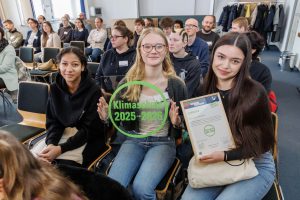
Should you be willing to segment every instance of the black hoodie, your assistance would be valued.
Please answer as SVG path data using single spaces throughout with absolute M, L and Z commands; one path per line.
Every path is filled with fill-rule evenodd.
M 100 64 L 97 70 L 95 78 L 97 85 L 101 86 L 106 92 L 108 92 L 112 93 L 114 89 L 111 82 L 108 78 L 102 78 L 100 77 L 107 76 L 115 76 L 119 75 L 121 76 L 125 76 L 125 75 L 133 64 L 135 60 L 136 52 L 135 48 L 131 47 L 125 52 L 121 54 L 117 53 L 116 49 L 111 49 L 105 52 L 102 57 L 101 60 Z M 123 77 L 120 77 L 116 80 L 119 82 L 122 78 Z
M 81 76 L 81 81 L 78 89 L 74 94 L 70 94 L 66 82 L 60 74 L 57 75 L 56 80 L 50 87 L 50 93 L 48 101 L 46 116 L 46 130 L 47 128 L 46 145 L 50 144 L 57 145 L 61 138 L 66 127 L 75 127 L 79 130 L 75 135 L 71 137 L 64 143 L 60 144 L 62 153 L 78 148 L 86 143 L 87 144 L 83 153 L 84 163 L 86 154 L 90 159 L 94 159 L 98 155 L 100 150 L 103 146 L 105 140 L 103 131 L 104 127 L 97 113 L 97 103 L 101 95 L 101 93 L 95 82 L 91 79 L 86 71 L 84 71 Z
M 183 58 L 177 58 L 173 56 L 173 54 L 170 55 L 173 65 L 177 75 L 185 82 L 188 92 L 188 98 L 195 97 L 196 97 L 198 93 L 197 90 L 199 88 L 201 73 L 201 66 L 200 62 L 196 59 L 197 58 L 190 53 Z

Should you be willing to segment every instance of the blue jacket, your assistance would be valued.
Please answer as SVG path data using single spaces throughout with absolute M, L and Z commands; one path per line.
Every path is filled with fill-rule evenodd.
M 41 52 L 41 33 L 39 29 L 38 32 L 37 32 L 34 40 L 33 41 L 33 46 L 31 47 L 35 48 L 34 54 L 35 52 L 35 54 Z M 28 45 L 28 41 L 32 32 L 32 30 L 31 30 L 27 32 L 27 34 L 24 44 L 26 46 Z
M 187 52 L 191 52 L 199 61 L 201 65 L 201 73 L 203 77 L 204 77 L 208 70 L 209 62 L 209 48 L 206 42 L 200 38 L 198 37 L 197 36 L 194 42 L 191 46 L 187 46 Z

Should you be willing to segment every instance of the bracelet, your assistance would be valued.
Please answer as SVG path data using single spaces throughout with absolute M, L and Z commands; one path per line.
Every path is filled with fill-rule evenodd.
M 224 161 L 227 161 L 227 151 L 224 151 Z

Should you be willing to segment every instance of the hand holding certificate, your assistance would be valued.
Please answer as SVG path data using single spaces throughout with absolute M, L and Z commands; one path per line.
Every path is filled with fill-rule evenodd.
M 235 145 L 226 115 L 219 93 L 215 93 L 208 95 L 199 97 L 187 100 L 181 101 L 181 105 L 189 134 L 191 141 L 194 153 L 199 160 L 201 156 L 207 155 L 217 151 L 225 151 L 230 149 L 235 148 Z

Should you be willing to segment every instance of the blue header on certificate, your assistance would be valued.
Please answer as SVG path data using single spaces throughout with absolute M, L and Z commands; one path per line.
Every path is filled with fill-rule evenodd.
M 212 95 L 200 98 L 197 98 L 193 100 L 191 100 L 187 102 L 183 102 L 184 108 L 184 109 L 188 109 L 196 107 L 205 105 L 220 101 L 218 94 L 213 94 L 215 95 Z

